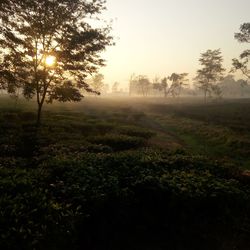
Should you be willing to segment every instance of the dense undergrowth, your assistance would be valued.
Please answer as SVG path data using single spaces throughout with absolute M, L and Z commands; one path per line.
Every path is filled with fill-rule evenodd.
M 138 123 L 145 115 L 130 109 L 106 113 L 85 113 L 49 112 L 44 114 L 43 126 L 37 128 L 33 123 L 35 116 L 33 112 L 1 110 L 0 118 L 0 249 L 142 249 L 175 249 L 180 250 L 193 249 L 223 249 L 227 250 L 240 249 L 249 249 L 250 223 L 250 186 L 248 181 L 242 178 L 240 168 L 225 160 L 221 161 L 212 160 L 199 154 L 191 154 L 184 149 L 176 151 L 155 148 L 149 143 L 149 139 L 155 136 L 156 132 L 140 127 Z

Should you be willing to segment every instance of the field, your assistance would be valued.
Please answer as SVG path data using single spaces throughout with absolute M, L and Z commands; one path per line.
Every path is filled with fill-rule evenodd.
M 165 249 L 184 250 L 189 249 L 248 250 L 250 245 L 250 100 L 225 100 L 219 103 L 211 103 L 204 105 L 200 100 L 178 99 L 174 101 L 136 98 L 122 98 L 118 99 L 93 97 L 76 104 L 63 104 L 57 103 L 45 107 L 40 128 L 35 126 L 36 112 L 35 103 L 21 100 L 17 102 L 3 97 L 0 104 L 0 249 L 102 249 L 161 250 Z

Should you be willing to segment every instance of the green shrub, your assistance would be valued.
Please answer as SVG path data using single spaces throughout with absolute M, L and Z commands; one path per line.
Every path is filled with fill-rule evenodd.
M 32 112 L 21 112 L 20 111 L 19 116 L 21 120 L 26 122 L 29 121 L 33 121 L 35 124 L 36 120 L 36 113 Z
M 113 151 L 113 150 L 110 146 L 99 144 L 90 144 L 87 148 L 87 152 L 94 153 L 112 153 Z
M 232 232 L 240 230 L 242 217 L 247 213 L 250 206 L 250 188 L 233 178 L 226 167 L 215 162 L 209 161 L 202 157 L 192 157 L 185 155 L 175 155 L 151 149 L 143 149 L 135 151 L 127 151 L 112 153 L 98 153 L 80 152 L 56 153 L 40 163 L 39 167 L 27 170 L 0 168 L 0 193 L 5 194 L 0 197 L 0 231 L 1 239 L 0 248 L 5 249 L 28 249 L 36 248 L 43 249 L 53 246 L 57 249 L 77 249 L 73 245 L 84 246 L 92 237 L 91 246 L 97 245 L 94 235 L 105 239 L 109 230 L 117 230 L 118 235 L 132 228 L 140 227 L 145 229 L 154 228 L 164 230 L 164 234 L 171 234 L 172 230 L 181 230 L 178 236 L 182 238 L 192 237 L 194 221 L 203 233 L 211 237 L 212 242 L 217 239 L 213 228 L 203 225 L 221 226 L 223 231 L 228 227 Z M 201 244 L 202 240 L 196 239 L 196 243 Z M 103 231 L 98 229 L 105 223 Z M 231 236 L 227 232 L 225 237 Z
M 109 133 L 114 129 L 115 125 L 115 124 L 104 122 L 99 122 L 101 123 L 96 123 L 94 126 L 97 134 L 103 135 L 107 133 Z
M 155 133 L 149 130 L 142 128 L 141 128 L 134 126 L 121 126 L 118 128 L 118 132 L 121 134 L 131 136 L 141 137 L 146 139 L 150 139 L 151 137 L 155 135 Z
M 146 143 L 147 142 L 143 139 L 139 137 L 134 137 L 123 135 L 109 134 L 107 134 L 103 136 L 95 136 L 87 138 L 88 141 L 92 143 L 105 145 L 110 146 L 113 150 L 118 151 L 123 150 L 134 149 L 145 145 Z
M 19 118 L 17 113 L 15 112 L 7 112 L 2 115 L 3 119 L 7 121 L 11 122 L 15 121 L 13 122 L 19 121 Z

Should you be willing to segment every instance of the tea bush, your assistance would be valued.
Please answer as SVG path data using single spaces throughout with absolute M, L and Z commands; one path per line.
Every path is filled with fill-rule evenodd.
M 149 130 L 142 128 L 141 128 L 134 126 L 120 126 L 118 129 L 119 133 L 124 135 L 140 137 L 147 139 L 148 139 L 154 136 L 155 134 L 155 133 Z
M 144 146 L 146 143 L 147 142 L 143 139 L 139 137 L 113 134 L 107 134 L 103 136 L 95 136 L 87 138 L 88 141 L 92 143 L 105 145 L 110 146 L 113 150 L 118 151 L 122 150 L 135 149 L 139 147 Z
M 70 249 L 101 250 L 105 249 L 114 250 L 136 249 L 157 250 L 165 249 L 220 250 L 249 250 L 250 209 L 250 182 L 240 180 L 242 172 L 239 167 L 226 159 L 217 160 L 198 154 L 192 154 L 183 147 L 177 150 L 155 148 L 147 141 L 156 134 L 150 130 L 142 128 L 137 124 L 147 117 L 144 113 L 124 110 L 119 111 L 91 114 L 59 112 L 44 112 L 44 125 L 37 128 L 32 121 L 32 113 L 4 112 L 0 113 L 0 155 L 0 249 L 39 249 L 63 250 Z M 113 117 L 112 112 L 118 113 Z

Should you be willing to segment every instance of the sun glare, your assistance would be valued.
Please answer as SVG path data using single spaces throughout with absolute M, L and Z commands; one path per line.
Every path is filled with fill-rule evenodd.
M 50 56 L 52 55 L 48 56 L 47 56 L 45 60 L 45 64 L 50 67 L 54 65 L 55 65 L 56 61 L 56 57 L 54 56 Z

